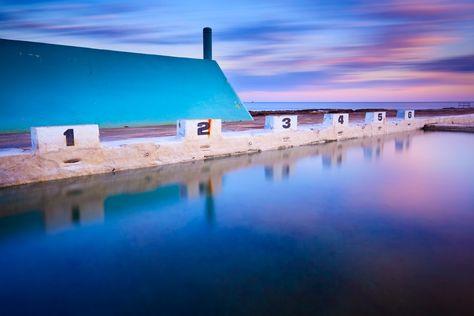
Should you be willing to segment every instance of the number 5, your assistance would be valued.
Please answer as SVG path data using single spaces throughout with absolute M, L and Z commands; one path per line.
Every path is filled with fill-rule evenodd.
M 383 116 L 382 113 L 378 113 L 378 120 L 381 121 L 383 120 Z

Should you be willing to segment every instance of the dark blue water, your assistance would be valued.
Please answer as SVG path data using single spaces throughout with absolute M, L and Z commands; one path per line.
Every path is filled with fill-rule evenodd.
M 59 315 L 176 314 L 264 314 L 419 315 L 423 314 L 468 315 L 474 313 L 474 134 L 416 133 L 341 142 L 231 158 L 28 186 L 0 191 L 0 315 L 29 314 Z
M 463 107 L 474 107 L 474 101 L 458 102 L 451 101 L 453 102 L 245 102 L 245 105 L 248 110 L 254 111 L 297 110 L 320 109 L 354 109 L 352 110 L 361 109 L 395 109 L 404 110 L 413 109 L 417 110 L 426 109 L 438 109 L 454 107 L 454 108 Z

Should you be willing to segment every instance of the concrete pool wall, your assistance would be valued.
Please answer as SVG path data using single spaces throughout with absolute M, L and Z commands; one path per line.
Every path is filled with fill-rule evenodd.
M 34 183 L 16 187 L 4 188 L 0 193 L 0 219 L 12 216 L 25 214 L 34 210 L 43 214 L 38 218 L 44 222 L 45 231 L 52 232 L 94 222 L 102 222 L 105 218 L 105 204 L 107 199 L 113 196 L 156 191 L 158 187 L 177 185 L 180 190 L 172 190 L 172 193 L 190 200 L 204 196 L 217 194 L 223 190 L 224 176 L 230 172 L 255 166 L 264 167 L 264 173 L 260 175 L 273 182 L 282 181 L 293 176 L 299 160 L 320 155 L 323 168 L 337 168 L 346 163 L 347 152 L 356 148 L 362 149 L 365 160 L 376 160 L 381 157 L 389 141 L 395 141 L 396 150 L 405 150 L 414 138 L 421 135 L 422 131 L 413 131 L 382 136 L 354 139 L 341 142 L 329 142 L 315 146 L 300 146 L 285 150 L 264 151 L 258 154 L 241 155 L 218 159 L 198 160 L 190 162 L 120 172 L 116 174 L 107 173 L 40 183 Z M 79 222 L 74 222 L 73 214 L 76 209 L 79 213 Z M 163 199 L 160 194 L 156 199 Z
M 328 116 L 324 124 L 300 125 L 295 129 L 260 129 L 238 132 L 220 132 L 220 120 L 207 120 L 209 131 L 214 131 L 198 138 L 182 136 L 139 138 L 100 142 L 90 146 L 54 148 L 54 150 L 25 150 L 13 148 L 0 150 L 0 187 L 17 185 L 104 173 L 114 173 L 118 171 L 171 164 L 279 149 L 350 139 L 377 136 L 421 129 L 428 124 L 458 124 L 474 122 L 474 114 L 467 115 L 387 120 L 384 115 L 381 124 L 375 121 L 376 115 L 368 115 L 368 120 L 364 123 L 349 123 L 347 115 L 340 120 L 344 123 L 338 124 L 336 118 Z M 193 120 L 189 126 L 199 129 L 199 120 Z

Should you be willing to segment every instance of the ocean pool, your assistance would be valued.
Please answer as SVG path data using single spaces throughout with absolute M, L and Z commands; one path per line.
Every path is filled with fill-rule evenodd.
M 474 307 L 474 134 L 425 132 L 408 133 L 316 145 L 235 157 L 25 186 L 0 190 L 0 314 L 206 314 L 434 314 L 473 314 Z

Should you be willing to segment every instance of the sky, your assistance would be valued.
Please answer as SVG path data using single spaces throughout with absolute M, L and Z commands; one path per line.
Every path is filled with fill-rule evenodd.
M 474 101 L 474 1 L 415 0 L 407 1 L 308 0 L 194 1 L 164 0 L 107 1 L 87 0 L 0 0 L 0 38 L 24 40 L 116 50 L 198 58 L 202 58 L 202 28 L 208 26 L 213 28 L 213 56 L 243 101 L 348 101 Z

